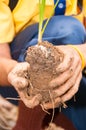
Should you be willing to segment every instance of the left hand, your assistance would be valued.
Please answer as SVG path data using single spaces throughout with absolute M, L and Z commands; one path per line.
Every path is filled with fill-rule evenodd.
M 64 45 L 62 46 L 57 46 L 64 54 L 64 59 L 62 63 L 57 67 L 57 71 L 59 71 L 59 73 L 60 73 L 58 77 L 52 80 L 49 85 L 50 87 L 54 88 L 53 92 L 51 93 L 54 94 L 54 92 L 57 96 L 57 97 L 54 101 L 54 107 L 58 107 L 60 103 L 61 104 L 62 102 L 62 104 L 67 101 L 71 99 L 77 92 L 79 88 L 79 86 L 82 76 L 82 66 L 81 59 L 79 55 L 76 50 L 72 48 L 69 46 Z M 44 108 L 47 109 L 53 108 L 53 107 L 52 103 L 46 103 L 45 105 L 44 103 Z
M 28 73 L 30 69 L 30 64 L 26 62 L 20 62 L 22 63 L 17 63 L 15 67 L 10 71 L 8 75 L 8 79 L 9 83 L 13 86 L 18 93 L 20 98 L 20 100 L 22 100 L 25 105 L 29 108 L 32 108 L 38 105 L 39 105 L 40 100 L 38 99 L 40 99 L 40 95 L 38 94 L 33 97 L 30 97 L 28 94 L 27 89 L 29 85 L 29 77 Z

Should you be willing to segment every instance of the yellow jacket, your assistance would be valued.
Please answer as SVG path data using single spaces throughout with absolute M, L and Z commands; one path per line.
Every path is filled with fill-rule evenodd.
M 0 0 L 0 43 L 2 43 L 11 42 L 17 33 L 18 33 L 23 30 L 26 26 L 30 25 L 39 21 L 39 0 L 18 0 L 18 2 L 16 6 L 13 10 L 13 11 L 10 10 L 9 5 L 9 0 Z M 86 17 L 86 0 L 82 0 L 83 2 L 83 9 L 81 10 L 77 5 L 78 0 L 66 0 L 66 4 L 65 15 L 71 15 L 77 18 L 78 19 L 84 24 L 84 17 Z M 54 0 L 46 0 L 46 7 L 45 14 L 45 18 L 48 18 L 50 15 L 50 13 L 52 9 L 54 4 Z

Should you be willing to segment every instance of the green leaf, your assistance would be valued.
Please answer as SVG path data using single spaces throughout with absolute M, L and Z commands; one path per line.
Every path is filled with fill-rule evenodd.
M 40 42 L 42 39 L 42 34 L 41 36 L 42 30 L 42 29 L 44 17 L 45 8 L 46 0 L 39 0 L 39 28 L 38 41 Z
M 60 0 L 57 0 L 56 4 L 54 6 L 52 11 L 51 12 L 49 17 L 46 21 L 44 25 L 44 26 L 43 28 L 44 15 L 45 10 L 46 0 L 39 0 L 39 28 L 38 39 L 38 43 L 42 41 L 42 37 L 44 32 L 51 17 L 52 17 L 56 7 L 58 4 Z
M 47 26 L 49 21 L 53 14 L 57 5 L 58 5 L 59 1 L 60 0 L 57 0 L 57 1 L 54 6 L 52 12 L 51 12 L 49 17 L 45 23 L 45 24 L 42 30 L 42 36 Z

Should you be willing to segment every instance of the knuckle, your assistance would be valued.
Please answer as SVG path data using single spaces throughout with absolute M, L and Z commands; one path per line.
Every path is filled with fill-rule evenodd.
M 27 80 L 23 80 L 25 79 L 21 80 L 23 79 L 17 77 L 16 79 L 12 80 L 12 85 L 13 85 L 19 89 L 20 90 L 26 89 L 24 88 L 28 86 L 28 84 Z

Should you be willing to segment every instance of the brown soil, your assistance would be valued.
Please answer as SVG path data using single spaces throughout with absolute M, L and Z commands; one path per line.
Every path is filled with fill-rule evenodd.
M 59 74 L 56 70 L 57 66 L 63 61 L 64 55 L 60 50 L 55 47 L 50 43 L 49 43 L 46 41 L 43 42 L 37 45 L 29 47 L 27 51 L 25 60 L 30 63 L 29 79 L 30 85 L 28 87 L 28 95 L 32 97 L 36 95 L 36 94 L 40 94 L 40 99 L 39 97 L 40 104 L 44 103 L 45 102 L 51 102 L 50 92 L 53 90 L 50 88 L 49 87 L 49 82 L 53 79 L 59 75 Z M 52 97 L 55 98 L 55 95 Z

